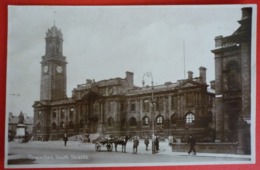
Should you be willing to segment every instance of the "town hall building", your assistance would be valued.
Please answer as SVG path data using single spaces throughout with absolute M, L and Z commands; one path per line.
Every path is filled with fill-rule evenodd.
M 211 87 L 207 86 L 206 73 L 206 67 L 199 67 L 199 77 L 193 77 L 193 72 L 189 71 L 187 79 L 179 80 L 175 83 L 169 82 L 160 85 L 152 86 L 143 85 L 141 88 L 134 85 L 134 73 L 127 71 L 124 78 L 112 78 L 95 82 L 94 80 L 87 80 L 72 90 L 72 97 L 67 97 L 66 91 L 67 68 L 67 63 L 66 58 L 63 54 L 63 36 L 61 30 L 54 26 L 47 31 L 45 39 L 46 43 L 45 54 L 42 58 L 41 65 L 41 69 L 40 100 L 36 101 L 33 106 L 34 110 L 34 133 L 35 139 L 52 140 L 60 139 L 66 133 L 70 136 L 80 134 L 91 134 L 95 133 L 106 134 L 117 136 L 122 135 L 128 135 L 132 136 L 137 135 L 141 137 L 147 136 L 151 137 L 154 131 L 157 135 L 164 136 L 173 135 L 181 140 L 185 140 L 189 134 L 197 135 L 199 140 L 213 141 L 214 137 L 213 120 L 214 118 L 212 110 L 214 105 L 214 81 Z

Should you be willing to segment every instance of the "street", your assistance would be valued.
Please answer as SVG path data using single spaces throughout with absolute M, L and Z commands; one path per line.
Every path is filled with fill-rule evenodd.
M 132 165 L 141 166 L 146 165 L 150 166 L 155 165 L 172 165 L 195 164 L 217 164 L 246 163 L 250 163 L 251 159 L 250 156 L 241 155 L 219 154 L 213 154 L 199 153 L 196 155 L 188 155 L 187 153 L 179 152 L 172 152 L 170 147 L 167 142 L 160 142 L 160 149 L 158 153 L 152 155 L 150 143 L 149 148 L 150 150 L 146 151 L 143 140 L 140 140 L 137 154 L 132 154 L 132 141 L 127 142 L 126 154 L 121 152 L 121 144 L 117 148 L 118 152 L 115 152 L 114 147 L 112 152 L 107 151 L 106 147 L 102 147 L 100 152 L 95 152 L 95 144 L 89 143 L 83 143 L 80 141 L 68 141 L 66 148 L 63 141 L 51 141 L 45 142 L 39 141 L 35 141 L 27 143 L 11 142 L 9 144 L 8 160 L 7 164 L 8 166 L 19 165 L 18 167 L 32 165 L 37 167 L 52 166 L 73 166 L 78 165 L 87 167 L 96 166 L 134 166 Z

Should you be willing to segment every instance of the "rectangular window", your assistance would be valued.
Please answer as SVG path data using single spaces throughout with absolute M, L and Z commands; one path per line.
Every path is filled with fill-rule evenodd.
M 125 108 L 123 101 L 120 105 L 120 110 L 123 111 L 124 111 L 124 106 Z
M 99 103 L 95 103 L 94 105 L 95 111 L 95 113 L 99 113 L 100 111 L 100 104 Z
M 65 109 L 62 109 L 61 114 L 61 119 L 64 119 L 65 117 Z
M 53 110 L 52 117 L 52 118 L 56 118 L 57 110 Z
M 69 116 L 72 120 L 74 112 L 74 108 L 70 108 Z
M 175 109 L 177 109 L 178 105 L 177 107 L 178 100 L 177 96 L 172 96 L 172 101 L 171 106 L 172 110 Z
M 156 110 L 159 111 L 163 111 L 164 107 L 163 106 L 163 98 L 159 97 L 161 98 L 157 98 L 156 106 Z
M 187 94 L 187 105 L 189 106 L 193 106 L 194 104 L 194 95 L 192 94 Z
M 149 110 L 149 101 L 150 100 L 146 99 L 144 100 L 143 101 L 143 111 L 148 112 Z
M 109 103 L 109 112 L 114 112 L 114 102 L 112 101 L 110 102 Z
M 133 101 L 131 101 L 130 106 L 130 110 L 131 112 L 135 112 L 136 110 L 136 103 Z
M 79 110 L 80 114 L 80 118 L 84 117 L 83 116 L 83 105 L 80 105 L 80 109 Z
M 38 114 L 39 115 L 37 116 L 39 121 L 41 118 L 41 116 L 42 112 L 40 111 L 39 110 Z

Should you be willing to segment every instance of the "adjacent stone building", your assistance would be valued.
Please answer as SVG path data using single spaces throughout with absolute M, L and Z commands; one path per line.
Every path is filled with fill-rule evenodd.
M 115 135 L 125 135 L 152 136 L 153 131 L 157 134 L 163 136 L 175 135 L 175 137 L 185 141 L 189 134 L 195 134 L 200 141 L 215 141 L 213 108 L 214 104 L 214 89 L 208 87 L 206 79 L 206 68 L 199 67 L 199 77 L 193 77 L 193 72 L 189 71 L 187 79 L 181 80 L 174 83 L 168 82 L 162 85 L 138 87 L 134 85 L 134 73 L 127 71 L 125 78 L 112 78 L 95 82 L 95 80 L 87 80 L 72 90 L 72 97 L 68 98 L 66 94 L 67 63 L 66 58 L 62 53 L 63 43 L 63 36 L 61 30 L 54 26 L 46 32 L 46 51 L 41 63 L 41 85 L 40 100 L 34 102 L 34 133 L 35 139 L 53 140 L 60 139 L 66 132 L 69 136 L 86 133 L 90 134 L 95 133 Z M 212 82 L 212 87 L 214 86 L 214 82 Z
M 239 142 L 238 153 L 250 153 L 250 143 L 251 135 L 250 137 L 251 114 L 251 101 L 250 97 L 251 93 L 251 40 L 252 18 L 252 8 L 242 8 L 242 17 L 240 21 L 238 21 L 241 26 L 231 35 L 226 37 L 218 36 L 215 39 L 215 49 L 211 51 L 215 54 L 215 77 L 216 99 L 216 140 L 223 142 Z

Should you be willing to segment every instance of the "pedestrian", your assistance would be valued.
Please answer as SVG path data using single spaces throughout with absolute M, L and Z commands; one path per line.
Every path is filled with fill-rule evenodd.
M 155 147 L 157 153 L 159 149 L 159 138 L 160 137 L 156 136 L 155 141 Z
M 147 136 L 146 137 L 144 141 L 145 146 L 146 144 L 146 150 L 148 150 L 149 140 Z
M 196 146 L 196 139 L 191 135 L 190 135 L 188 140 L 188 144 L 190 144 L 190 150 L 188 152 L 189 156 L 191 152 L 195 153 L 193 154 L 196 155 L 195 144 Z
M 137 153 L 139 142 L 139 141 L 137 137 L 136 135 L 133 141 L 133 153 Z
M 65 147 L 68 140 L 67 134 L 65 133 L 63 138 L 64 142 L 64 145 Z

